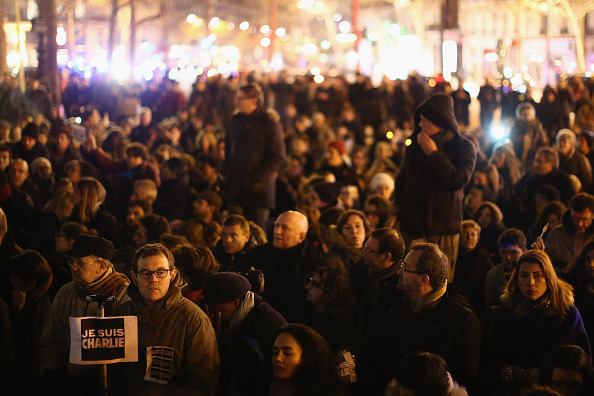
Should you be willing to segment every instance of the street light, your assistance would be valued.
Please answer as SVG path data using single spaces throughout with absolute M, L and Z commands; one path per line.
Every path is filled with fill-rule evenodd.
M 186 19 L 187 23 L 192 24 L 196 23 L 198 20 L 197 16 L 194 14 L 189 14 Z

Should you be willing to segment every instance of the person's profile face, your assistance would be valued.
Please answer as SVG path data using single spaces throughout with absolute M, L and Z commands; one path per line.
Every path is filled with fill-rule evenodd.
M 139 223 L 137 227 L 136 232 L 133 237 L 133 240 L 137 248 L 144 246 L 148 241 L 147 235 L 146 234 L 146 230 L 142 223 Z
M 88 256 L 84 257 L 78 258 L 73 258 L 71 262 L 71 273 L 74 281 L 84 285 L 85 284 L 91 283 L 98 279 L 102 275 L 103 271 L 101 264 L 101 259 L 97 257 L 93 256 Z
M 288 213 L 281 214 L 274 224 L 273 241 L 273 245 L 278 248 L 285 249 L 295 246 L 302 242 L 305 237 L 299 227 L 297 221 L 292 214 Z
M 10 163 L 10 153 L 7 151 L 0 151 L 0 169 L 4 172 L 9 165 Z
M 440 132 L 442 129 L 429 120 L 423 116 L 421 114 L 420 119 L 419 126 L 422 132 L 426 133 L 427 135 L 432 136 Z

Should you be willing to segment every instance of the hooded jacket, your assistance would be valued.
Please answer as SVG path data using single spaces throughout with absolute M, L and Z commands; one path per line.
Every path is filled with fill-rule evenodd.
M 470 141 L 459 134 L 457 122 L 454 115 L 453 102 L 450 96 L 439 94 L 426 100 L 420 105 L 415 114 L 415 130 L 410 138 L 412 143 L 406 148 L 403 164 L 396 178 L 395 196 L 402 232 L 420 235 L 444 235 L 457 234 L 461 232 L 463 189 L 470 179 L 474 170 L 476 159 L 476 149 Z M 432 136 L 439 150 L 427 156 L 416 140 L 421 130 L 419 126 L 421 114 L 431 114 L 429 118 L 434 123 L 438 122 L 444 131 Z
M 133 306 L 127 306 L 138 317 L 138 328 L 139 368 L 146 369 L 147 348 L 151 346 L 163 346 L 173 348 L 174 352 L 173 363 L 174 375 L 168 386 L 156 385 L 146 381 L 141 381 L 145 387 L 157 393 L 150 394 L 167 394 L 174 389 L 190 389 L 202 391 L 198 394 L 208 395 L 213 393 L 218 380 L 219 360 L 218 347 L 213 327 L 208 317 L 198 306 L 182 296 L 181 291 L 186 284 L 178 275 L 172 282 L 165 296 L 152 304 L 145 305 L 137 285 L 131 284 L 127 290 Z M 144 377 L 137 373 L 130 383 L 135 385 L 129 388 L 138 391 L 139 380 Z

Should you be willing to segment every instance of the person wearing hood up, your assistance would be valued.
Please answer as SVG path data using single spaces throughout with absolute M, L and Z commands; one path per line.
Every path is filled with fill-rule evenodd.
M 438 244 L 449 260 L 450 265 L 448 279 L 453 279 L 459 243 L 459 237 L 461 233 L 463 189 L 470 180 L 474 169 L 477 155 L 474 145 L 460 134 L 454 112 L 452 97 L 441 94 L 437 94 L 424 101 L 417 109 L 415 115 L 415 129 L 406 148 L 403 164 L 396 178 L 395 189 L 395 202 L 398 207 L 397 216 L 400 221 L 403 236 L 408 245 L 412 240 L 421 239 Z

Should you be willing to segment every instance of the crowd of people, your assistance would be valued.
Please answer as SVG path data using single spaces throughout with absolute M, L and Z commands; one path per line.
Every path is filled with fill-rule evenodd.
M 378 87 L 360 73 L 350 82 L 340 76 L 317 83 L 309 76 L 281 74 L 199 77 L 187 96 L 175 81 L 150 81 L 146 86 L 113 84 L 99 77 L 87 81 L 73 73 L 62 91 L 62 103 L 52 103 L 42 83 L 31 78 L 24 93 L 9 75 L 0 85 L 0 377 L 7 394 L 36 394 L 42 391 L 73 395 L 124 394 L 291 395 L 591 395 L 594 391 L 590 341 L 594 335 L 594 79 L 570 78 L 544 90 L 541 100 L 509 90 L 510 84 L 486 82 L 479 91 L 480 126 L 474 127 L 468 110 L 472 100 L 461 81 L 454 91 L 447 81 L 411 75 L 406 81 L 383 81 Z M 71 317 L 96 316 L 98 305 L 90 296 L 114 297 L 105 304 L 105 315 L 138 317 L 138 362 L 108 364 L 106 390 L 100 379 L 100 366 L 71 364 Z M 493 116 L 500 109 L 500 125 L 510 133 L 507 140 L 492 140 Z

